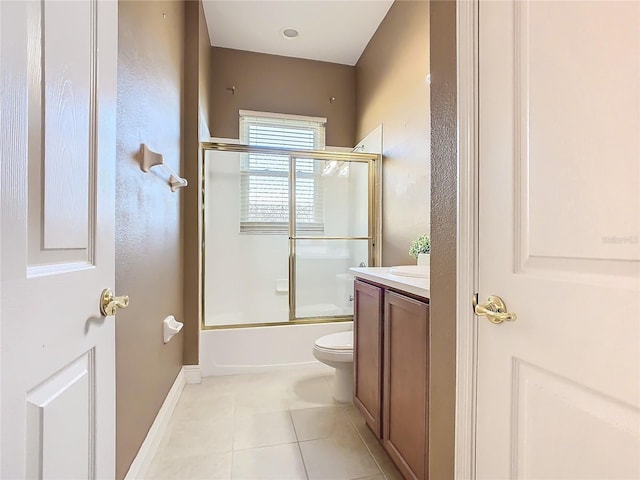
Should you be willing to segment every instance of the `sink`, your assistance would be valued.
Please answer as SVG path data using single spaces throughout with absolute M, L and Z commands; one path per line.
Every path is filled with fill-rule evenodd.
M 403 265 L 401 266 L 395 266 L 390 268 L 389 273 L 394 275 L 410 277 L 421 278 L 429 278 L 430 266 L 408 265 Z

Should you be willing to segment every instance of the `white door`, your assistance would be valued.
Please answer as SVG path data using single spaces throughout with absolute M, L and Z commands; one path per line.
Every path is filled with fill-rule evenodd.
M 2 269 L 1 302 L 1 458 L 0 479 L 51 478 L 59 479 L 114 478 L 115 434 L 114 317 L 102 317 L 98 307 L 101 290 L 114 287 L 114 177 L 117 44 L 117 2 L 87 0 L 79 1 L 0 1 L 1 21 L 0 79 L 1 151 L 1 261 Z
M 490 1 L 479 3 L 479 299 L 482 304 L 489 295 L 499 295 L 518 320 L 495 325 L 478 316 L 477 479 L 640 479 L 640 60 L 640 1 Z

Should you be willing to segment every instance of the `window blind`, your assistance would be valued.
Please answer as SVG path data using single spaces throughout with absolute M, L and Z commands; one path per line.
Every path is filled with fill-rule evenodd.
M 247 233 L 287 233 L 289 217 L 289 155 L 269 153 L 249 153 L 243 155 L 241 166 L 241 198 L 240 231 Z M 277 147 L 298 150 L 324 150 L 324 119 L 283 115 L 267 114 L 261 115 L 240 111 L 241 140 L 248 145 Z M 298 231 L 323 232 L 323 207 L 321 181 L 318 163 L 311 158 L 303 159 L 297 158 L 296 163 L 296 211 Z

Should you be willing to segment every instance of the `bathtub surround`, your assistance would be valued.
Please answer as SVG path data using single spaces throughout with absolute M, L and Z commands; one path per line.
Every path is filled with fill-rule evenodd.
M 316 339 L 327 334 L 353 330 L 353 321 L 328 323 L 291 325 L 271 327 L 255 327 L 236 329 L 205 330 L 201 332 L 201 369 L 203 377 L 222 375 L 272 372 L 279 370 L 288 370 L 310 366 L 320 366 L 311 353 Z
M 383 124 L 382 225 L 383 266 L 416 263 L 407 253 L 411 240 L 428 230 L 430 223 L 430 123 L 430 90 L 426 80 L 429 70 L 429 1 L 395 1 L 356 64 L 356 140 L 364 137 L 379 124 Z
M 197 97 L 195 107 L 186 103 L 186 71 L 190 64 L 186 56 L 187 41 L 192 32 L 198 33 L 198 23 L 185 15 L 189 9 L 201 7 L 199 2 L 163 1 L 119 1 L 119 22 L 117 123 L 116 258 L 116 291 L 130 296 L 130 306 L 116 316 L 116 479 L 123 479 L 183 364 L 183 333 L 176 335 L 166 346 L 162 339 L 163 319 L 173 314 L 179 322 L 188 322 L 183 313 L 181 205 L 189 188 L 172 193 L 164 181 L 151 173 L 145 174 L 140 170 L 139 148 L 142 142 L 163 153 L 165 161 L 175 172 L 185 172 L 182 153 L 182 141 L 187 136 L 195 137 L 197 159 L 197 126 L 193 134 L 187 129 L 186 116 L 198 118 Z M 197 316 L 194 317 L 196 342 L 198 334 Z

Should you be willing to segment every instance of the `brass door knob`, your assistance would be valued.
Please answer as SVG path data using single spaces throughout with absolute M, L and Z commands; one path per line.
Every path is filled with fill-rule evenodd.
M 473 298 L 473 303 L 474 311 L 477 316 L 484 316 L 491 322 L 495 324 L 500 324 L 506 321 L 511 322 L 515 321 L 518 316 L 514 313 L 507 312 L 506 305 L 502 299 L 498 296 L 489 296 L 485 304 L 477 304 L 477 293 Z
M 129 297 L 125 295 L 123 296 L 115 296 L 111 289 L 108 288 L 103 290 L 100 299 L 100 310 L 103 316 L 111 316 L 116 314 L 119 308 L 127 308 L 129 301 Z

